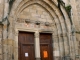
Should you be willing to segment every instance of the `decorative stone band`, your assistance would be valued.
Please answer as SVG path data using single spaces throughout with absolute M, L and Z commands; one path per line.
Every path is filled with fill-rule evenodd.
M 22 23 L 30 23 L 41 24 L 45 24 L 47 26 L 52 26 L 53 24 L 54 23 L 44 22 L 36 20 L 25 19 L 21 18 L 17 18 L 17 21 L 15 22 Z

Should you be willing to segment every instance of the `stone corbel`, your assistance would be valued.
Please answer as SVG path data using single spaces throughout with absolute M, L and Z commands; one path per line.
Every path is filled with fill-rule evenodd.
M 45 22 L 45 25 L 48 26 L 51 24 L 49 22 Z
M 35 23 L 36 25 L 40 25 L 41 22 L 40 21 L 36 21 Z
M 30 19 L 25 19 L 25 21 L 26 23 L 30 23 Z

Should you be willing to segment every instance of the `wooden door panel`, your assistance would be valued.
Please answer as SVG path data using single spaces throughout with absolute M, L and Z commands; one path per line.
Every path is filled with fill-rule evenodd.
M 42 45 L 40 46 L 41 52 L 40 51 L 41 55 L 41 60 L 50 60 L 49 48 L 49 46 L 47 45 Z
M 24 32 L 19 32 L 18 43 L 18 60 L 35 60 L 35 56 L 34 47 L 34 33 Z
M 21 47 L 21 58 L 22 56 L 21 60 L 34 60 L 35 58 L 33 57 L 35 57 L 34 53 L 34 49 L 33 45 L 29 44 L 31 45 L 23 44 Z
M 51 43 L 52 41 L 52 35 L 50 34 L 45 33 L 47 34 L 43 33 L 41 33 L 40 36 L 40 43 Z
M 34 42 L 34 34 L 32 33 L 26 32 L 28 33 L 24 32 L 20 32 L 19 35 L 19 42 L 23 44 L 35 43 Z
M 50 34 L 41 33 L 40 36 L 40 48 L 41 60 L 53 60 L 53 56 L 52 45 L 52 35 Z

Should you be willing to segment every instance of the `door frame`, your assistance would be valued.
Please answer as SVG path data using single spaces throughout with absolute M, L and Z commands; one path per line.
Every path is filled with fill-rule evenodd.
M 23 28 L 15 28 L 14 35 L 14 43 L 13 41 L 14 47 L 14 60 L 18 60 L 18 37 L 19 31 L 30 32 L 34 32 L 34 34 L 38 32 L 39 34 L 42 33 L 52 33 L 53 36 L 53 32 L 51 31 L 45 32 L 44 30 L 42 31 L 41 29 L 41 31 L 37 29 L 31 29 L 25 28 L 21 27 Z M 35 58 L 38 58 L 36 56 L 37 53 L 35 51 L 36 54 L 35 53 Z M 34 35 L 35 38 L 36 38 L 37 35 Z M 52 38 L 53 40 L 53 37 Z M 35 45 L 35 44 L 34 43 L 34 45 Z M 39 58 L 40 58 L 40 57 L 39 56 Z M 35 40 L 35 39 L 34 39 L 34 40 Z

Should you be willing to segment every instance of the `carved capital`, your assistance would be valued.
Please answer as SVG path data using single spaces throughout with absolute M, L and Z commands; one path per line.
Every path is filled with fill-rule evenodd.
M 39 32 L 35 32 L 35 38 L 39 38 Z
M 20 32 L 16 31 L 15 32 L 15 36 L 18 36 L 18 33 Z

